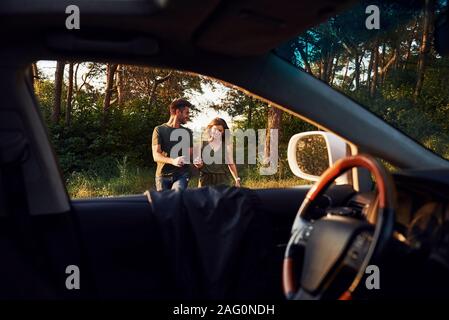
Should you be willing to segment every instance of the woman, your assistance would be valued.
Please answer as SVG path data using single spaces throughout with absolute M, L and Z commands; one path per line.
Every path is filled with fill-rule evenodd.
M 234 182 L 235 186 L 240 187 L 240 179 L 238 176 L 237 168 L 233 160 L 233 148 L 232 143 L 229 138 L 229 128 L 225 120 L 221 118 L 214 118 L 209 124 L 206 129 L 207 141 L 204 142 L 202 148 L 202 158 L 196 160 L 195 165 L 200 171 L 200 175 L 198 187 L 224 184 L 225 185 L 231 185 L 231 178 L 229 172 Z

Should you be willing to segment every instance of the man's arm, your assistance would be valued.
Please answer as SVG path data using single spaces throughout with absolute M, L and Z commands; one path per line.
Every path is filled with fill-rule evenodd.
M 162 152 L 161 147 L 158 143 L 158 145 L 153 145 L 152 148 L 153 158 L 155 162 L 159 162 L 173 165 L 179 167 L 183 166 L 185 161 L 183 156 L 179 157 L 173 159 L 169 157 L 166 157 Z
M 180 167 L 184 164 L 184 158 L 182 157 L 178 157 L 174 159 L 168 157 L 163 154 L 160 142 L 160 137 L 157 128 L 155 128 L 153 132 L 152 141 L 152 148 L 153 160 L 156 162 L 164 163 L 169 164 Z
M 173 162 L 174 159 L 167 157 L 163 154 L 161 148 L 160 144 L 158 144 L 152 146 L 153 160 L 156 162 L 170 164 L 174 165 Z

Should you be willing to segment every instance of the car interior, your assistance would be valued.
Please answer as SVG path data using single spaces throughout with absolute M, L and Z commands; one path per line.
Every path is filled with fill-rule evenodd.
M 449 200 L 449 162 L 428 150 L 354 101 L 303 71 L 299 72 L 271 51 L 288 39 L 346 9 L 355 2 L 351 0 L 281 1 L 168 1 L 162 6 L 156 2 L 136 0 L 122 1 L 75 1 L 81 9 L 81 30 L 66 30 L 64 23 L 69 1 L 3 1 L 0 5 L 0 34 L 3 39 L 0 52 L 0 91 L 3 99 L 0 109 L 0 245 L 3 261 L 0 265 L 0 299 L 151 299 L 272 299 L 278 301 L 289 299 L 343 299 L 440 298 L 449 296 L 449 240 L 448 236 Z M 242 248 L 256 255 L 262 242 L 267 254 L 246 271 L 242 256 L 233 256 L 232 263 L 242 268 L 242 273 L 229 278 L 229 286 L 237 286 L 241 278 L 263 266 L 268 268 L 244 283 L 246 289 L 229 290 L 218 296 L 212 296 L 199 283 L 190 283 L 190 291 L 176 283 L 173 255 L 190 256 L 196 261 L 207 261 L 207 255 L 195 260 L 197 253 L 179 241 L 175 251 L 164 245 L 164 232 L 174 232 L 179 221 L 170 221 L 172 230 L 165 230 L 148 194 L 108 198 L 70 199 L 30 81 L 30 64 L 38 60 L 93 61 L 176 69 L 206 76 L 239 88 L 254 96 L 336 135 L 349 146 L 347 154 L 321 175 L 315 184 L 292 188 L 250 190 L 250 196 L 258 198 L 253 220 L 264 219 L 264 224 L 248 227 L 259 235 L 241 239 Z M 364 286 L 367 265 L 377 264 L 382 271 L 382 290 L 368 290 Z M 81 290 L 66 290 L 66 268 L 69 264 L 78 266 L 82 273 Z M 184 194 L 186 201 L 196 201 L 200 191 L 192 190 Z M 384 167 L 387 161 L 400 169 L 392 173 Z M 334 183 L 340 176 L 350 172 L 346 183 Z M 171 201 L 168 192 L 158 201 Z M 448 40 L 442 26 L 440 38 Z M 227 196 L 224 192 L 215 195 L 216 199 Z M 182 219 L 173 212 L 172 219 Z

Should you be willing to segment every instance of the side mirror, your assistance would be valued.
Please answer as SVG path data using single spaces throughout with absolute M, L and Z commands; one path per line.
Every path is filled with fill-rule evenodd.
M 296 176 L 309 181 L 318 181 L 323 172 L 331 166 L 338 160 L 345 157 L 350 154 L 349 150 L 349 145 L 339 137 L 332 133 L 319 131 L 311 131 L 294 135 L 289 141 L 288 150 L 288 159 L 289 167 Z M 349 184 L 349 179 L 348 174 L 344 174 L 336 180 L 336 184 Z

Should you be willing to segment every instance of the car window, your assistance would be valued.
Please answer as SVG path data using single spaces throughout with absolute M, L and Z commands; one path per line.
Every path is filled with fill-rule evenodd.
M 209 136 L 205 137 L 206 127 L 217 117 L 222 118 L 228 124 L 231 134 L 235 162 L 242 186 L 250 188 L 265 188 L 288 187 L 311 183 L 295 176 L 290 169 L 287 160 L 287 145 L 292 136 L 301 132 L 316 130 L 314 126 L 232 87 L 206 77 L 169 70 L 107 63 L 46 61 L 39 61 L 33 65 L 35 92 L 53 144 L 66 185 L 71 198 L 81 198 L 137 194 L 157 187 L 157 181 L 163 184 L 168 180 L 156 179 L 158 169 L 153 157 L 153 141 L 164 143 L 168 132 L 166 127 L 160 127 L 155 137 L 155 128 L 169 121 L 169 105 L 179 97 L 191 102 L 190 119 L 183 125 L 192 131 L 195 142 L 194 148 L 202 149 Z M 188 181 L 188 188 L 197 188 L 202 170 L 194 170 Z M 272 150 L 277 152 L 275 163 L 263 163 L 263 154 L 268 160 Z M 207 166 L 207 170 L 212 173 L 223 172 L 223 166 Z M 228 166 L 224 167 L 229 179 L 225 182 L 232 186 L 235 182 Z M 305 150 L 302 158 L 311 160 L 316 149 Z M 164 165 L 160 170 L 165 175 L 171 169 Z M 243 144 L 238 146 L 237 135 L 242 134 Z M 210 179 L 220 181 L 219 174 Z M 277 142 L 271 146 L 269 140 Z M 274 130 L 276 134 L 266 135 Z M 243 161 L 237 157 L 243 154 Z
M 435 48 L 434 27 L 447 9 L 447 1 L 396 1 L 362 1 L 351 9 L 293 38 L 274 51 L 279 56 L 345 94 L 418 142 L 442 157 L 449 159 L 449 57 L 440 55 Z

